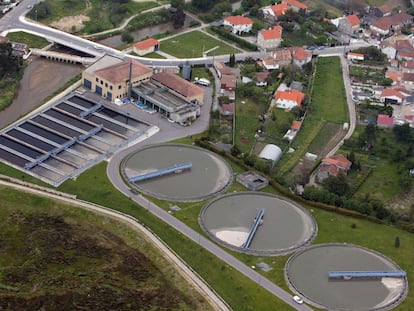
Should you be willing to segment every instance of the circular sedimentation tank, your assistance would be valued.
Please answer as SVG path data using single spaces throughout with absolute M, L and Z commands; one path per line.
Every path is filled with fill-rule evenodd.
M 219 156 L 207 150 L 195 146 L 179 144 L 159 144 L 145 147 L 128 155 L 123 161 L 121 167 L 122 174 L 131 187 L 155 197 L 172 201 L 196 201 L 205 199 L 226 189 L 231 183 L 233 179 L 233 173 L 229 165 Z M 134 176 L 156 171 L 184 163 L 191 163 L 191 168 L 182 170 L 169 174 L 137 182 L 130 182 L 129 179 Z
M 360 311 L 377 310 L 390 310 L 402 302 L 408 293 L 408 283 L 406 277 L 400 278 L 393 278 L 387 277 L 368 279 L 347 278 L 343 279 L 328 279 L 329 272 L 338 271 L 397 271 L 401 270 L 398 265 L 383 255 L 375 251 L 355 245 L 345 244 L 322 244 L 309 247 L 296 253 L 288 259 L 285 269 L 285 278 L 291 290 L 301 296 L 305 302 L 322 309 L 345 311 L 356 310 Z
M 259 192 L 238 192 L 221 196 L 207 203 L 200 212 L 199 222 L 204 231 L 214 240 L 227 247 L 237 251 L 257 255 L 279 255 L 292 252 L 310 243 L 317 234 L 317 225 L 312 215 L 299 205 L 287 199 L 271 194 Z M 251 240 L 251 244 L 246 249 L 245 244 L 260 209 L 263 209 L 263 217 Z

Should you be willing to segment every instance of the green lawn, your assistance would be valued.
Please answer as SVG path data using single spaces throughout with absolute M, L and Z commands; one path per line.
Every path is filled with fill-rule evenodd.
M 161 51 L 169 54 L 179 58 L 203 57 L 203 51 L 206 52 L 211 49 L 218 47 L 207 54 L 208 56 L 219 55 L 223 55 L 241 52 L 238 49 L 234 48 L 229 45 L 214 38 L 200 31 L 192 31 L 166 40 L 162 40 L 160 47 Z
M 308 153 L 309 152 L 316 154 L 326 146 L 331 139 L 342 127 L 340 124 L 327 122 L 328 123 L 325 123 L 321 130 L 315 139 L 313 140 L 308 149 Z
M 15 42 L 27 44 L 28 48 L 43 48 L 50 44 L 50 42 L 43 38 L 32 34 L 20 31 L 18 32 L 8 32 L 7 37 L 10 41 Z
M 342 123 L 346 122 L 349 120 L 346 102 L 345 92 L 340 61 L 339 57 L 319 57 L 317 60 L 315 77 L 313 87 L 311 108 L 312 110 L 311 117 L 315 119 L 329 121 L 327 122 Z

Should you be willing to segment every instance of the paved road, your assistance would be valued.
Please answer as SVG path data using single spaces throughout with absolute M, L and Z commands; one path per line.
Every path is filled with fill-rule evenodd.
M 152 59 L 129 55 L 126 55 L 121 51 L 102 45 L 96 43 L 59 30 L 26 20 L 24 16 L 29 10 L 26 6 L 33 5 L 39 0 L 23 0 L 20 4 L 0 19 L 0 32 L 4 34 L 11 30 L 16 31 L 21 30 L 41 36 L 51 41 L 80 50 L 93 56 L 99 57 L 105 54 L 112 55 L 121 58 L 134 58 L 147 65 L 156 66 L 180 66 L 187 62 L 191 64 L 212 64 L 213 60 L 222 61 L 228 61 L 228 55 L 183 59 Z M 346 47 L 339 47 L 327 48 L 323 50 L 315 50 L 314 54 L 333 54 L 337 55 L 345 52 L 345 49 L 352 49 L 369 44 L 365 42 L 358 42 Z M 246 52 L 236 54 L 236 60 L 242 60 L 248 57 L 257 58 L 262 58 L 270 54 L 267 52 Z

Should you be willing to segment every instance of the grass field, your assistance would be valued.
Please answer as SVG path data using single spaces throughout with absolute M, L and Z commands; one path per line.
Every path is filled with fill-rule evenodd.
M 311 95 L 311 101 L 308 108 L 308 112 L 302 125 L 301 129 L 292 144 L 292 146 L 296 151 L 292 154 L 284 155 L 278 164 L 279 174 L 283 175 L 290 171 L 304 154 L 309 151 L 309 147 L 313 144 L 312 150 L 320 149 L 323 143 L 328 140 L 327 134 L 322 130 L 326 123 L 334 123 L 342 125 L 344 122 L 348 122 L 347 110 L 343 80 L 339 57 L 318 57 L 316 64 L 314 78 Z
M 163 40 L 160 46 L 161 51 L 169 54 L 179 58 L 183 58 L 202 57 L 204 52 L 206 52 L 213 48 L 218 47 L 207 54 L 208 56 L 217 55 L 223 55 L 241 52 L 238 49 L 234 48 L 229 45 L 214 38 L 200 31 L 193 31 L 165 40 Z
M 40 305 L 45 309 L 55 309 L 63 300 L 66 308 L 71 305 L 79 309 L 131 309 L 212 310 L 208 304 L 159 253 L 140 232 L 115 220 L 49 199 L 29 194 L 21 195 L 21 192 L 2 186 L 0 190 L 2 205 L 0 212 L 0 234 L 2 241 L 0 256 L 0 309 L 35 310 Z
M 311 116 L 313 119 L 320 120 L 322 119 L 329 122 L 338 123 L 343 123 L 348 121 L 348 115 L 346 103 L 346 98 L 340 61 L 339 57 L 319 57 L 316 64 L 316 72 L 313 87 L 311 108 L 312 110 Z
M 41 37 L 31 34 L 24 32 L 19 32 L 11 32 L 7 34 L 7 37 L 10 41 L 15 42 L 22 43 L 26 44 L 28 48 L 43 48 L 50 44 L 47 40 Z
M 312 153 L 317 154 L 326 146 L 331 139 L 342 127 L 340 124 L 327 122 L 324 125 L 319 133 L 309 146 L 308 151 Z

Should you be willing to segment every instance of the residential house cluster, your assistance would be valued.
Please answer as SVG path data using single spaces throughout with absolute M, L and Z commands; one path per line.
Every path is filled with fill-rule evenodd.
M 295 0 L 282 0 L 282 2 L 277 4 L 266 6 L 261 8 L 261 11 L 265 19 L 270 22 L 276 22 L 281 16 L 285 15 L 288 10 L 291 10 L 295 12 L 300 12 L 298 11 L 303 10 L 306 12 L 310 11 L 307 5 L 299 1 Z
M 353 163 L 344 156 L 340 154 L 336 155 L 322 159 L 321 163 L 318 168 L 316 176 L 316 181 L 320 183 L 325 179 L 330 176 L 338 176 L 339 173 L 347 174 Z
M 222 105 L 222 114 L 227 115 L 232 115 L 234 112 L 234 105 L 236 88 L 237 82 L 237 78 L 230 67 L 227 66 L 222 62 L 215 61 L 214 64 L 214 68 L 220 81 L 220 96 L 225 96 L 229 98 L 230 103 Z
M 385 15 L 382 17 L 371 23 L 370 28 L 372 34 L 381 37 L 385 37 L 391 34 L 395 33 L 395 31 L 400 30 L 403 26 L 410 25 L 413 21 L 413 16 L 403 12 L 392 15 Z
M 300 67 L 312 61 L 312 51 L 307 50 L 302 47 L 290 47 L 288 48 L 280 49 L 272 52 L 270 56 L 262 59 L 262 64 L 265 69 L 270 70 L 280 69 L 281 68 L 293 64 Z

